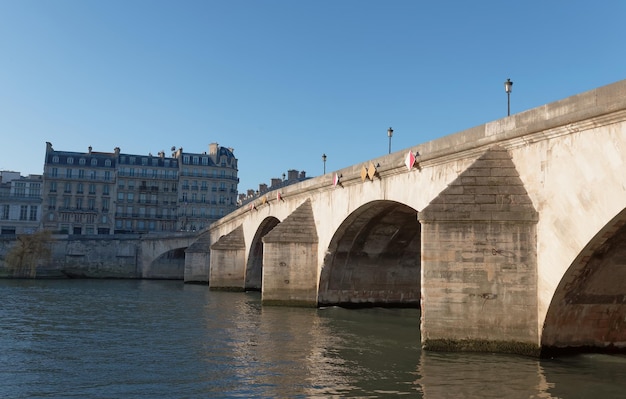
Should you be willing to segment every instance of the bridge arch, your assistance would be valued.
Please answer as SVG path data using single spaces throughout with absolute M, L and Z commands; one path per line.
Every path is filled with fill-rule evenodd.
M 188 247 L 181 247 L 168 250 L 166 252 L 162 253 L 153 260 L 148 267 L 150 271 L 150 278 L 161 279 L 183 279 L 184 275 L 185 261 L 185 251 Z
M 600 230 L 584 248 L 563 276 L 555 292 L 547 313 L 541 338 L 543 355 L 556 352 L 589 350 L 626 351 L 626 274 L 626 208 Z
M 262 238 L 266 235 L 280 223 L 280 220 L 275 217 L 271 216 L 264 219 L 260 224 L 251 243 L 245 273 L 245 290 L 256 291 L 261 291 L 262 286 L 263 256 L 263 245 Z
M 372 306 L 377 305 L 418 307 L 420 302 L 420 277 L 421 229 L 416 210 L 402 203 L 386 200 L 377 200 L 362 205 L 348 216 L 336 231 L 331 240 L 321 269 L 318 296 L 318 305 L 363 306 Z

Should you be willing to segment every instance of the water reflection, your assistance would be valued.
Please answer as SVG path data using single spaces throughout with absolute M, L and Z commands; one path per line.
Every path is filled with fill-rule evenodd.
M 209 291 L 206 287 L 154 281 L 0 281 L 0 397 L 23 398 L 100 398 L 123 397 L 143 398 L 278 397 L 300 398 L 353 397 L 382 398 L 396 396 L 435 398 L 621 398 L 626 390 L 626 356 L 588 355 L 542 360 L 517 356 L 486 354 L 421 352 L 418 309 L 372 309 L 350 310 L 340 308 L 308 309 L 260 306 L 260 295 Z
M 464 353 L 460 354 L 442 353 L 423 351 L 420 356 L 419 369 L 420 378 L 416 381 L 422 388 L 423 398 L 553 398 L 548 391 L 550 387 L 537 360 L 518 356 L 512 356 L 497 354 Z

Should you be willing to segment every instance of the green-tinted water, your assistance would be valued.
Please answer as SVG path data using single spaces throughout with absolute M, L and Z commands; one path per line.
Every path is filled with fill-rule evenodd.
M 626 358 L 621 356 L 589 355 L 542 361 L 518 356 L 421 352 L 419 342 L 419 311 L 410 309 L 377 309 L 349 310 L 338 308 L 309 309 L 260 306 L 260 295 L 209 291 L 207 287 L 168 281 L 26 280 L 0 280 L 0 398 L 170 398 L 329 397 L 520 398 L 616 398 L 626 396 Z

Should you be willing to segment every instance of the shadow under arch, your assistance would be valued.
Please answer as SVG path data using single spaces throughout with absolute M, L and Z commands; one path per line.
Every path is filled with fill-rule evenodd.
M 182 247 L 169 250 L 161 254 L 150 263 L 149 270 L 149 274 L 148 278 L 159 279 L 183 279 L 184 275 L 185 260 L 185 256 L 186 247 Z
M 421 226 L 417 219 L 417 211 L 406 205 L 392 201 L 380 200 L 365 204 L 348 216 L 335 233 L 329 245 L 321 271 L 318 298 L 318 306 L 335 305 L 348 307 L 385 306 L 420 307 Z
M 581 252 L 570 266 L 559 283 L 549 307 L 544 324 L 542 335 L 542 356 L 551 356 L 557 354 L 584 352 L 626 352 L 626 208 L 600 230 Z
M 263 255 L 263 245 L 262 238 L 279 224 L 280 220 L 274 217 L 268 217 L 262 221 L 254 237 L 250 247 L 250 251 L 246 265 L 245 278 L 245 290 L 254 291 L 261 291 L 262 285 Z

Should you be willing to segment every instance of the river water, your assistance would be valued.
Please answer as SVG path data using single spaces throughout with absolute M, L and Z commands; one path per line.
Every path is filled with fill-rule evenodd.
M 377 398 L 396 397 L 421 398 L 626 398 L 626 356 L 584 355 L 543 360 L 507 355 L 421 352 L 419 340 L 419 311 L 415 309 L 345 309 L 333 307 L 316 309 L 261 307 L 259 293 L 210 292 L 207 286 L 186 285 L 178 281 L 96 280 L 0 280 L 0 398 L 321 398 L 332 397 Z

